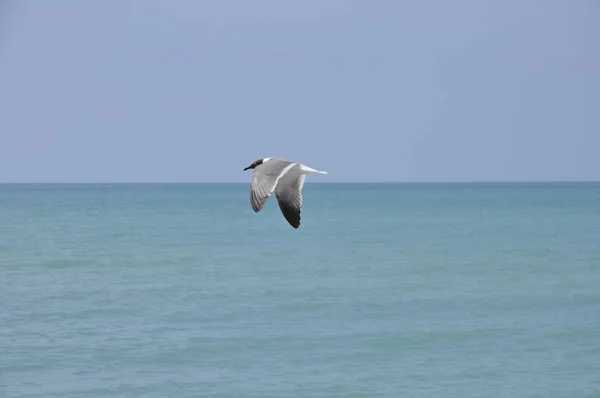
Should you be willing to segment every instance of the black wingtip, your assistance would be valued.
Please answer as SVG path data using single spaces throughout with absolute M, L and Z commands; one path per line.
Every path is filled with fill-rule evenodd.
M 282 212 L 286 221 L 287 221 L 289 225 L 293 227 L 294 229 L 298 229 L 301 223 L 300 219 L 300 215 L 299 211 L 297 211 L 289 207 L 283 206 L 282 207 Z
M 295 217 L 286 217 L 286 220 L 290 226 L 291 226 L 295 229 L 297 229 L 299 228 L 301 223 L 299 219 L 293 218 Z M 289 216 L 289 214 L 287 215 Z

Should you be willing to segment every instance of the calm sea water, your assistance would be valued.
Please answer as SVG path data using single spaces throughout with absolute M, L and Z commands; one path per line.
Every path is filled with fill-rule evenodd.
M 296 231 L 286 224 L 272 196 L 263 212 L 254 215 L 249 205 L 247 184 L 129 185 L 0 185 L 0 397 L 462 397 L 600 397 L 600 184 L 307 184 L 304 189 L 303 225 Z

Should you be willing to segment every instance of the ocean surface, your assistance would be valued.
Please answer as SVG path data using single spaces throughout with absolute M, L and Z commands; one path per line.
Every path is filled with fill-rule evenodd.
M 330 184 L 306 182 L 301 227 L 296 231 L 284 221 L 273 195 L 262 212 L 255 214 L 249 204 L 248 184 L 8 184 L 0 185 L 0 398 L 71 397 L 278 397 L 600 397 L 600 183 L 478 184 Z

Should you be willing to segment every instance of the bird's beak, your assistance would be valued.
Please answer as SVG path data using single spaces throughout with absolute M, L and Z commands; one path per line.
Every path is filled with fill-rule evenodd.
M 248 167 L 244 168 L 243 172 L 244 171 L 245 171 L 251 168 L 250 167 L 249 165 Z

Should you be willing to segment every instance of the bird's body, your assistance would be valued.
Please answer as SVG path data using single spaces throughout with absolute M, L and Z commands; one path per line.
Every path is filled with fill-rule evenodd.
M 280 208 L 285 218 L 294 229 L 300 227 L 300 216 L 302 204 L 302 190 L 305 180 L 306 174 L 327 174 L 327 171 L 320 171 L 301 164 L 297 162 L 293 162 L 279 158 L 271 157 L 258 160 L 243 170 L 253 169 L 250 188 L 250 202 L 252 207 L 255 212 L 259 212 L 274 191 Z

